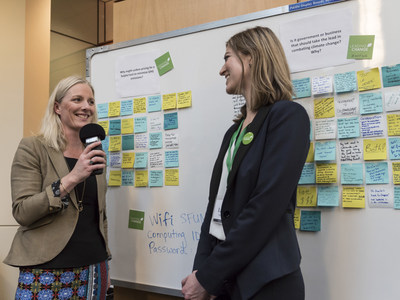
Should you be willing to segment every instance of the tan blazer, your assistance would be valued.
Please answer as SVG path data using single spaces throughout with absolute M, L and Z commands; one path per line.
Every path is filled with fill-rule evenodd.
M 12 243 L 9 253 L 3 262 L 13 266 L 30 266 L 48 262 L 56 256 L 63 250 L 73 233 L 78 220 L 79 214 L 76 195 L 74 189 L 70 194 L 71 200 L 67 209 L 61 210 L 61 197 L 54 197 L 51 186 L 53 182 L 69 173 L 68 167 L 64 158 L 63 153 L 45 145 L 39 137 L 29 137 L 21 140 L 13 161 L 11 173 L 12 206 L 13 216 L 20 225 Z M 100 231 L 104 238 L 108 254 L 111 255 L 108 248 L 106 206 L 105 196 L 107 188 L 105 173 L 96 176 L 98 194 Z

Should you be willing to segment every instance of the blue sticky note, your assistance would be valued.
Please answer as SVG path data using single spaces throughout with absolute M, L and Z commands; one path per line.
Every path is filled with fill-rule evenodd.
M 132 99 L 130 100 L 125 100 L 121 101 L 120 114 L 122 116 L 132 115 L 133 113 L 133 101 Z
M 134 133 L 142 133 L 147 132 L 147 118 L 145 115 L 144 117 L 140 117 L 134 118 Z
M 315 142 L 314 155 L 314 160 L 317 161 L 335 161 L 336 159 L 336 141 L 325 141 L 323 142 L 317 141 Z
M 151 95 L 153 96 L 149 96 L 147 100 L 147 106 L 148 104 L 147 110 L 148 112 L 152 112 L 161 111 L 162 105 L 162 100 L 161 95 Z
M 382 93 L 380 92 L 375 92 L 371 93 L 359 93 L 360 113 L 361 115 L 368 114 L 372 114 L 381 113 L 383 112 L 382 99 Z
M 122 135 L 122 150 L 134 150 L 134 135 Z
M 122 178 L 121 186 L 134 186 L 134 171 L 132 170 L 122 170 L 122 175 L 121 180 Z
M 321 230 L 321 211 L 307 211 L 303 210 L 301 211 L 300 222 L 300 230 L 303 231 L 311 231 L 315 232 Z
M 400 138 L 389 138 L 389 158 L 392 160 L 399 160 L 400 158 Z
M 376 163 L 365 163 L 365 172 L 366 184 L 388 184 L 389 182 L 388 169 L 388 163 L 386 162 L 378 162 Z
M 162 187 L 163 185 L 163 171 L 161 170 L 150 170 L 149 175 L 149 186 L 152 187 Z
M 394 66 L 386 66 L 382 67 L 382 77 L 383 85 L 384 87 L 388 87 L 400 85 L 400 64 L 398 64 Z
M 146 168 L 147 166 L 148 157 L 148 153 L 146 152 L 136 152 L 135 155 L 134 169 L 139 168 Z
M 121 119 L 113 119 L 109 121 L 109 135 L 117 135 L 121 134 Z
M 394 189 L 394 209 L 400 209 L 400 187 L 395 186 Z
M 109 136 L 106 136 L 104 140 L 102 140 L 102 147 L 103 151 L 107 154 L 109 151 Z
M 317 191 L 317 205 L 320 206 L 324 206 L 328 207 L 335 206 L 339 206 L 339 191 L 338 186 L 318 186 Z
M 108 116 L 108 103 L 99 103 L 101 104 L 97 104 L 97 111 L 98 119 L 107 118 Z
M 306 163 L 303 168 L 300 179 L 298 183 L 299 185 L 306 184 L 314 184 L 316 183 L 315 174 L 315 165 L 312 163 Z
M 357 80 L 356 73 L 355 71 L 351 71 L 349 72 L 337 74 L 334 75 L 334 84 L 335 92 L 337 93 L 352 92 L 357 90 Z
M 348 118 L 338 119 L 337 122 L 338 138 L 340 139 L 355 138 L 360 136 L 360 132 L 359 119 L 358 117 L 350 117 L 352 118 Z
M 168 168 L 175 167 L 179 167 L 179 151 L 177 150 L 174 150 L 170 151 L 165 151 L 165 167 Z
M 293 99 L 297 99 L 302 98 L 311 97 L 311 83 L 310 78 L 301 78 L 303 79 L 298 79 L 292 80 L 293 87 L 294 91 Z
M 344 185 L 361 185 L 364 183 L 363 180 L 363 164 L 361 163 L 354 163 L 352 164 L 341 164 L 341 184 Z
M 158 149 L 162 148 L 163 145 L 162 140 L 162 132 L 156 132 L 154 133 L 150 133 L 149 136 L 149 149 Z
M 178 117 L 177 112 L 172 112 L 174 113 L 170 113 L 164 114 L 164 130 L 177 129 L 178 127 Z

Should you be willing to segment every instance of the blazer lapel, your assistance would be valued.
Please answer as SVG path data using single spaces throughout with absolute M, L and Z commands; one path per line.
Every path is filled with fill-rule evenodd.
M 252 132 L 254 136 L 252 142 L 246 145 L 245 146 L 242 142 L 238 149 L 233 162 L 232 168 L 228 176 L 228 183 L 227 188 L 229 188 L 233 181 L 235 177 L 241 162 L 252 145 L 257 137 L 259 131 L 264 122 L 264 121 L 268 114 L 272 105 L 267 105 L 269 106 L 264 106 L 260 108 L 256 115 L 254 119 L 248 126 L 246 132 Z

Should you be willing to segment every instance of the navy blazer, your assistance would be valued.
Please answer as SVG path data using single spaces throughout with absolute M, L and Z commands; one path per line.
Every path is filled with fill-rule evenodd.
M 220 182 L 224 157 L 233 133 L 237 130 L 239 124 L 234 124 L 225 135 L 214 167 L 210 186 L 209 201 L 194 262 L 194 270 L 197 270 L 196 276 L 201 285 L 212 295 L 219 295 L 227 283 L 231 282 L 239 289 L 242 299 L 249 299 L 267 283 L 299 269 L 301 257 L 294 227 L 293 216 L 296 203 L 297 185 L 309 150 L 310 128 L 310 120 L 304 108 L 293 101 L 280 101 L 260 109 L 246 131 L 254 134 L 253 141 L 247 145 L 241 144 L 235 156 L 221 210 L 222 223 L 226 237 L 226 241 L 218 242 L 216 238 L 209 234 L 209 229 L 215 200 Z

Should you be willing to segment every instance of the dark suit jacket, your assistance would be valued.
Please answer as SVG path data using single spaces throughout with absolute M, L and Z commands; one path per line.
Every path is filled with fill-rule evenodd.
M 249 299 L 261 288 L 270 281 L 290 273 L 298 269 L 301 257 L 293 222 L 293 215 L 296 203 L 297 184 L 309 149 L 310 120 L 303 106 L 291 101 L 280 101 L 270 106 L 261 108 L 246 131 L 254 133 L 254 139 L 249 145 L 241 144 L 234 160 L 222 206 L 221 214 L 226 240 L 220 243 L 209 233 L 210 222 L 221 176 L 223 161 L 232 135 L 239 126 L 235 123 L 226 133 L 214 168 L 210 186 L 209 202 L 201 231 L 201 235 L 194 263 L 194 270 L 198 270 L 196 276 L 200 283 L 210 294 L 218 295 L 229 281 L 239 289 L 242 299 Z
M 29 137 L 21 140 L 13 161 L 11 175 L 11 185 L 14 217 L 20 225 L 14 239 L 9 253 L 3 263 L 15 266 L 28 266 L 41 264 L 49 261 L 63 250 L 73 233 L 79 216 L 77 198 L 74 189 L 70 194 L 71 199 L 68 208 L 61 211 L 61 197 L 54 197 L 51 186 L 52 182 L 68 174 L 69 170 L 62 152 L 46 146 L 39 137 Z M 107 221 L 105 196 L 107 187 L 105 172 L 96 176 L 99 208 L 99 229 L 104 239 L 107 247 Z M 110 257 L 108 246 L 107 251 Z

